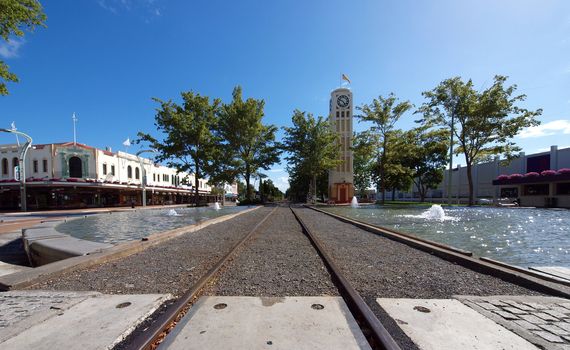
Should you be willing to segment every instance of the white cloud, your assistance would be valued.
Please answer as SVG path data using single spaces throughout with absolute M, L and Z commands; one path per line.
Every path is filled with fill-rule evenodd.
M 98 0 L 98 5 L 105 10 L 110 12 L 114 14 L 117 14 L 122 11 L 128 11 L 126 12 L 135 11 L 139 10 L 143 12 L 145 16 L 161 16 L 161 12 L 159 8 L 155 4 L 156 0 Z
M 570 134 L 570 120 L 555 120 L 550 122 L 544 123 L 538 126 L 523 129 L 518 136 L 521 138 L 532 138 L 541 137 L 559 134 Z
M 287 176 L 280 176 L 282 177 L 272 178 L 272 180 L 275 186 L 281 190 L 283 192 L 285 192 L 289 187 L 289 177 Z
M 0 41 L 0 56 L 3 58 L 13 58 L 18 57 L 20 48 L 25 42 L 26 41 L 22 38 L 18 39 L 14 38 L 7 41 Z
M 271 169 L 267 170 L 267 172 L 271 172 L 273 173 L 280 172 L 284 172 L 284 169 L 278 168 L 276 169 Z
M 552 149 L 549 147 L 544 147 L 546 148 L 541 148 L 537 149 L 537 153 L 546 152 L 548 152 Z M 559 151 L 561 149 L 569 148 L 570 146 L 570 145 L 567 145 L 563 146 L 558 146 Z

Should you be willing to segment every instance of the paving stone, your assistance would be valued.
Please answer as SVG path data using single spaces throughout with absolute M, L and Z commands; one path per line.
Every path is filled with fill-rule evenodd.
M 504 307 L 509 305 L 499 300 L 489 300 L 488 302 L 494 305 L 494 306 L 503 307 Z
M 552 316 L 557 318 L 558 319 L 562 319 L 567 318 L 569 317 L 565 314 L 564 314 L 552 309 L 544 309 L 546 310 L 542 310 L 542 312 L 546 313 Z
M 527 305 L 514 301 L 508 300 L 510 301 L 505 301 L 505 302 L 514 307 L 524 311 L 535 311 L 535 309 Z
M 527 314 L 529 315 L 520 315 L 520 318 L 530 323 L 538 325 L 547 323 L 546 321 L 540 318 L 533 315 Z
M 486 302 L 478 302 L 474 303 L 476 304 L 482 308 L 486 310 L 500 310 L 498 307 L 490 303 Z
M 524 304 L 530 307 L 531 307 L 536 310 L 540 310 L 548 308 L 546 305 L 540 303 L 532 302 L 523 301 L 522 304 Z
M 570 311 L 570 303 L 558 303 L 558 305 L 567 309 Z
M 566 322 L 558 322 L 554 323 L 556 326 L 570 333 L 570 323 Z
M 570 342 L 570 336 L 562 336 L 563 339 L 569 342 Z
M 559 336 L 566 335 L 570 335 L 567 331 L 558 327 L 554 325 L 547 324 L 545 325 L 540 325 L 541 328 L 554 334 Z
M 502 311 L 492 311 L 495 313 L 508 320 L 517 320 L 520 319 L 516 316 L 508 312 Z
M 515 320 L 514 323 L 527 330 L 541 330 L 541 328 L 537 325 L 536 325 L 524 320 Z
M 561 313 L 565 315 L 566 315 L 567 318 L 570 318 L 570 310 L 567 309 L 562 307 L 555 304 L 551 305 L 550 304 L 549 310 L 553 310 Z
M 528 312 L 526 311 L 524 311 L 514 307 L 504 307 L 503 310 L 511 313 L 517 315 L 521 315 L 528 314 Z
M 548 314 L 543 312 L 535 312 L 532 314 L 546 321 L 559 321 L 559 320 L 551 315 Z
M 564 343 L 564 340 L 560 337 L 549 332 L 543 331 L 533 331 L 533 335 L 534 334 L 552 343 Z

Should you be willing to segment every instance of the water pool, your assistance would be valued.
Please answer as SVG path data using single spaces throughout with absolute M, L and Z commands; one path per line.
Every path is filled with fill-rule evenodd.
M 424 207 L 397 207 L 363 206 L 358 208 L 342 207 L 331 207 L 324 210 L 340 215 L 407 233 L 469 251 L 478 256 L 484 256 L 511 264 L 523 267 L 536 266 L 559 266 L 570 267 L 570 210 L 528 209 L 523 208 L 465 207 L 444 208 L 445 216 L 432 215 L 434 211 Z
M 68 221 L 57 226 L 56 230 L 77 238 L 104 243 L 117 243 L 140 239 L 154 233 L 182 227 L 224 215 L 235 213 L 249 208 L 245 206 L 231 206 L 216 210 L 210 207 L 163 209 L 150 209 L 109 213 L 93 215 L 78 219 Z

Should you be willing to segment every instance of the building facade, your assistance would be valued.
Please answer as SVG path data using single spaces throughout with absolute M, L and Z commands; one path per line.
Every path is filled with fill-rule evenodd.
M 526 155 L 522 153 L 516 158 L 507 163 L 497 158 L 493 161 L 474 165 L 472 169 L 474 198 L 479 199 L 498 201 L 502 199 L 506 201 L 517 201 L 521 206 L 570 208 L 570 148 L 559 149 L 552 145 L 549 151 Z M 444 173 L 444 178 L 437 188 L 428 192 L 427 199 L 445 201 L 448 196 L 448 180 L 451 172 L 451 195 L 453 202 L 467 203 L 469 195 L 468 179 L 466 167 L 458 166 L 451 171 L 447 170 Z M 399 198 L 415 198 L 418 194 L 411 192 L 399 193 Z
M 329 122 L 332 129 L 338 134 L 340 145 L 340 160 L 343 162 L 335 168 L 329 171 L 328 182 L 328 194 L 329 200 L 338 203 L 349 203 L 354 194 L 353 173 L 353 158 L 352 143 L 353 127 L 352 123 L 353 117 L 353 99 L 352 92 L 347 88 L 338 88 L 331 92 L 329 111 Z
M 185 173 L 179 173 L 174 169 L 155 163 L 151 160 L 123 152 L 113 152 L 109 149 L 103 150 L 78 143 L 69 142 L 35 145 L 28 151 L 25 161 L 26 175 L 27 207 L 32 210 L 47 209 L 138 205 L 142 205 L 143 168 L 146 174 L 147 205 L 186 203 L 192 202 L 196 185 L 205 200 L 211 191 L 206 179 L 200 179 L 196 184 L 193 175 Z M 18 144 L 0 145 L 0 210 L 14 210 L 20 207 L 20 182 L 15 179 L 18 165 L 19 148 Z

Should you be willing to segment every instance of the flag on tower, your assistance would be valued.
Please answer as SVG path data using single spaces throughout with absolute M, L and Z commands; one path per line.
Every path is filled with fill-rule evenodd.
M 348 82 L 349 83 L 351 83 L 351 81 L 348 77 L 347 75 L 343 74 L 342 75 L 342 80 L 344 80 Z
M 130 138 L 127 138 L 123 143 L 124 146 L 127 147 L 131 146 Z

